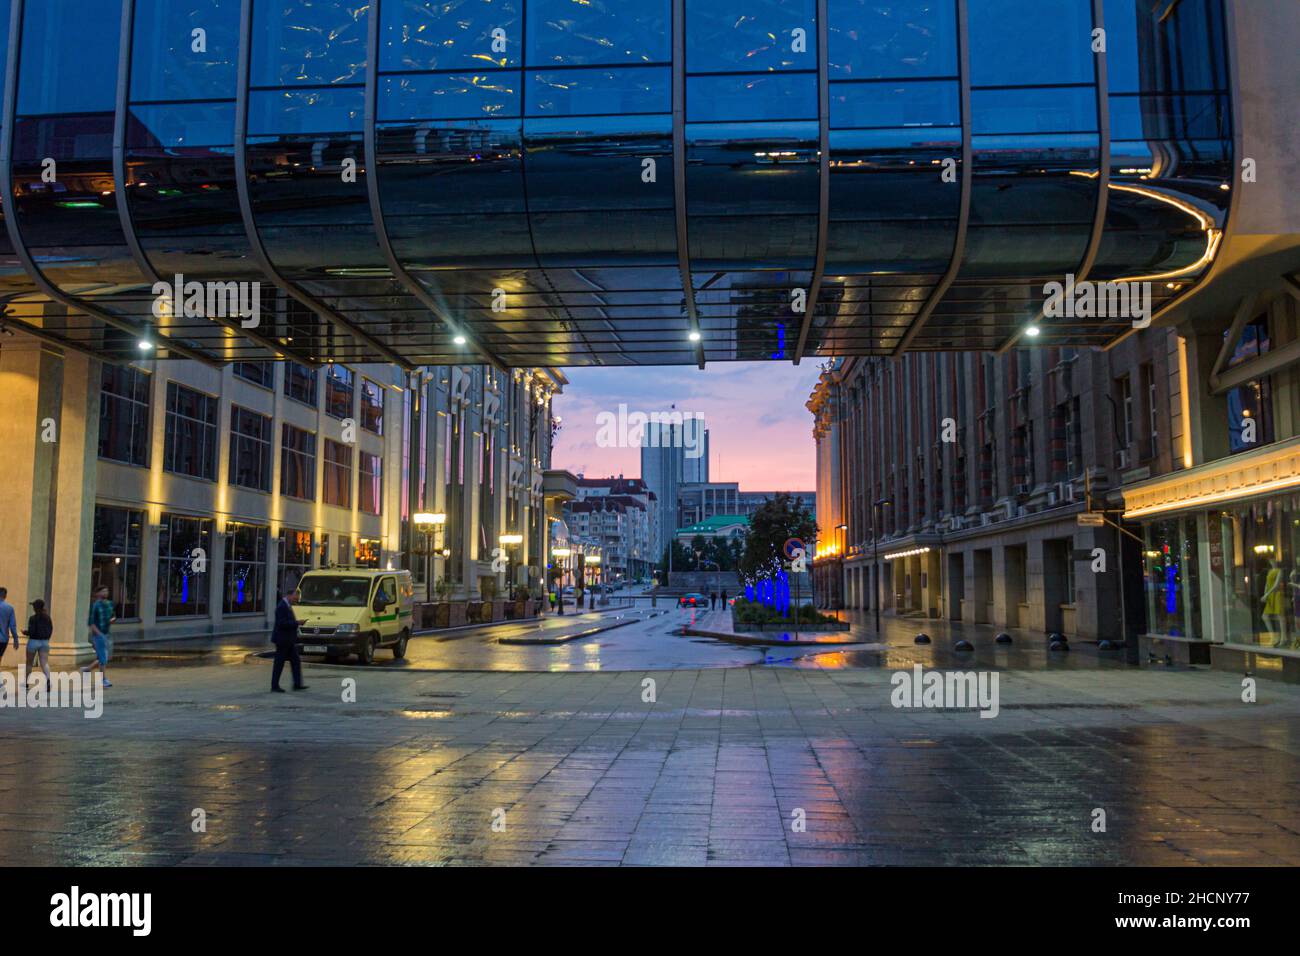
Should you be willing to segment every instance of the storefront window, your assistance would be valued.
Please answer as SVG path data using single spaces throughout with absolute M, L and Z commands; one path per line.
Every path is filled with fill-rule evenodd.
M 304 573 L 311 568 L 313 559 L 312 546 L 312 535 L 310 531 L 287 529 L 282 529 L 279 540 L 279 551 L 277 567 L 277 598 L 284 595 L 297 588 L 299 581 Z
M 1195 516 L 1157 521 L 1147 526 L 1143 561 L 1149 633 L 1198 639 L 1202 637 L 1200 623 L 1200 596 L 1198 586 L 1198 546 Z
M 224 612 L 228 614 L 252 613 L 264 611 L 265 606 L 265 586 L 267 539 L 267 527 L 232 523 L 229 527 L 229 535 L 224 566 Z
M 208 573 L 211 556 L 212 520 L 163 513 L 158 543 L 158 562 L 157 617 L 202 616 L 208 613 Z
M 141 541 L 144 518 L 141 511 L 96 505 L 94 518 L 92 572 L 92 592 L 107 586 L 118 619 L 134 619 L 140 616 L 139 604 Z
M 1263 647 L 1300 648 L 1300 559 L 1300 494 L 1244 504 L 1209 515 L 1211 528 L 1217 530 L 1221 542 L 1222 568 L 1220 579 L 1224 610 L 1224 634 L 1226 642 L 1253 644 Z

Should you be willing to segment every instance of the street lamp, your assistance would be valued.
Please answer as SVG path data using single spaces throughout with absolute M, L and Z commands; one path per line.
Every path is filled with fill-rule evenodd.
M 417 530 L 423 537 L 423 544 L 421 551 L 425 557 L 425 570 L 426 602 L 431 598 L 433 586 L 431 576 L 430 560 L 435 551 L 433 544 L 433 537 L 444 528 L 447 517 L 445 513 L 431 513 L 421 512 L 413 515 L 413 522 Z M 443 550 L 444 557 L 450 554 L 450 550 Z
M 590 554 L 586 556 L 584 564 L 593 568 L 592 576 L 598 578 L 602 569 L 602 556 L 599 554 Z M 588 607 L 594 607 L 595 601 L 594 596 L 590 596 L 588 602 Z
M 507 578 L 508 592 L 506 596 L 507 600 L 513 601 L 515 583 L 511 573 L 513 569 L 511 564 L 512 548 L 522 544 L 523 538 L 522 534 L 512 533 L 504 533 L 499 536 L 499 542 L 507 556 Z
M 846 541 L 847 523 L 842 523 L 835 526 L 835 530 L 841 532 L 838 559 L 841 566 L 836 599 L 842 609 L 845 605 L 845 591 L 844 580 L 847 573 L 846 566 Z
M 878 528 L 883 523 L 883 519 L 877 522 L 877 511 L 892 504 L 892 499 L 882 498 L 872 504 L 872 529 L 874 576 L 873 597 L 875 624 L 875 630 L 878 636 L 881 630 L 880 615 L 881 589 L 879 556 L 878 539 L 879 541 Z
M 552 557 L 558 561 L 561 572 L 557 588 L 558 596 L 558 604 L 557 615 L 563 615 L 564 611 L 564 595 L 565 563 L 571 553 L 571 549 L 564 547 L 552 548 Z

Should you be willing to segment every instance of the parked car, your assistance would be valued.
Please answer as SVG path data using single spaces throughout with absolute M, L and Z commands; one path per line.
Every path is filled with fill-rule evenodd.
M 686 593 L 679 597 L 677 608 L 686 608 L 707 607 L 709 603 L 709 599 L 707 595 L 700 593 Z

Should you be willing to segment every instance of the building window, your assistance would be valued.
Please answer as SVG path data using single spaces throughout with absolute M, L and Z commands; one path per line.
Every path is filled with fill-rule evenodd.
M 311 501 L 315 496 L 316 435 L 288 424 L 282 424 L 282 439 L 281 494 Z
M 217 399 L 173 382 L 167 382 L 167 408 L 165 428 L 164 471 L 215 481 L 217 461 Z
M 383 417 L 384 401 L 381 386 L 363 377 L 361 391 L 361 424 L 363 428 L 377 435 L 383 435 Z
M 1288 495 L 1232 504 L 1221 510 L 1208 512 L 1207 521 L 1210 586 L 1219 588 L 1222 616 L 1220 632 L 1228 642 L 1294 650 L 1300 645 L 1300 495 Z
M 1129 451 L 1127 458 L 1131 464 L 1135 426 L 1134 399 L 1131 376 L 1126 375 L 1116 380 L 1115 385 L 1119 416 L 1119 432 L 1121 444 L 1121 451 Z
M 312 567 L 313 553 L 312 532 L 290 529 L 282 529 L 278 540 L 277 585 L 277 600 L 282 596 L 296 589 L 303 574 Z
M 232 406 L 230 444 L 229 480 L 231 484 L 264 492 L 271 491 L 271 419 L 239 406 Z
M 351 370 L 336 364 L 331 364 L 326 371 L 326 413 L 334 418 L 345 419 L 351 417 L 354 388 L 354 374 Z
M 268 389 L 273 389 L 273 363 L 265 361 L 261 362 L 240 361 L 233 363 L 232 370 L 234 375 L 252 383 Z
M 377 515 L 382 511 L 382 461 L 380 456 L 360 451 L 359 456 L 360 478 L 359 507 L 362 512 Z
M 150 439 L 150 376 L 146 373 L 127 366 L 118 366 L 105 363 L 102 370 L 99 427 L 99 457 L 105 459 L 148 468 Z
M 1147 610 L 1148 629 L 1151 633 L 1196 639 L 1201 637 L 1197 521 L 1195 516 L 1154 521 L 1144 528 L 1145 540 L 1143 555 L 1144 587 Z M 1218 515 L 1211 514 L 1207 526 L 1210 538 L 1208 556 L 1213 574 L 1222 577 L 1224 556 Z
M 1230 452 L 1235 453 L 1251 450 L 1274 441 L 1273 405 L 1271 376 L 1263 376 L 1230 390 L 1226 396 L 1227 400 Z M 1258 359 L 1270 351 L 1271 343 L 1266 316 L 1260 316 L 1245 326 L 1235 349 L 1226 366 L 1230 368 Z
M 208 573 L 211 556 L 212 520 L 169 514 L 163 514 L 158 547 L 158 580 L 156 613 L 159 618 L 183 616 L 203 616 L 208 614 Z
M 359 538 L 354 554 L 353 566 L 378 569 L 380 565 L 380 543 L 379 539 Z
M 140 617 L 139 598 L 142 530 L 144 517 L 142 511 L 96 505 L 94 517 L 92 568 L 92 592 L 107 586 L 118 619 L 134 619 Z
M 307 405 L 313 408 L 317 408 L 317 374 L 316 370 L 292 361 L 285 361 L 285 378 L 284 389 L 286 397 Z
M 265 601 L 266 561 L 268 528 L 261 526 L 232 523 L 228 527 L 228 535 L 224 565 L 224 587 L 223 612 L 229 614 L 264 612 Z
M 344 444 L 327 439 L 324 443 L 324 477 L 323 500 L 325 504 L 346 508 L 351 508 L 350 486 L 352 465 L 352 449 Z

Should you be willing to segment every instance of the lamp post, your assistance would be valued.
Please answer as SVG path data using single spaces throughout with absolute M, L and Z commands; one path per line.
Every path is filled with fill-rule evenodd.
M 446 521 L 446 513 L 416 513 L 412 518 L 417 531 L 423 535 L 423 545 L 421 550 L 425 557 L 425 570 L 426 602 L 432 597 L 433 584 L 431 577 L 431 559 L 434 552 L 433 537 L 444 528 Z M 450 551 L 443 551 L 445 557 Z
M 522 534 L 514 533 L 504 533 L 499 536 L 499 542 L 507 557 L 507 568 L 506 573 L 507 589 L 506 600 L 514 601 L 514 588 L 515 584 L 512 574 L 513 569 L 512 562 L 512 549 L 522 544 L 523 538 Z
M 571 553 L 571 549 L 564 547 L 552 548 L 552 557 L 559 563 L 559 567 L 561 572 L 557 586 L 557 594 L 558 598 L 557 607 L 557 614 L 562 616 L 564 613 L 564 595 L 565 563 Z
M 839 587 L 836 595 L 840 608 L 845 607 L 845 594 L 846 590 L 844 582 L 846 574 L 846 541 L 847 523 L 842 523 L 834 527 L 840 534 L 839 552 L 836 556 L 840 563 Z
M 599 579 L 602 569 L 602 556 L 599 553 L 586 555 L 585 564 L 593 569 L 592 574 L 592 578 Z M 594 597 L 589 600 L 588 607 L 594 607 L 595 601 Z
M 878 529 L 884 520 L 878 521 L 876 516 L 878 510 L 883 512 L 883 508 L 893 504 L 889 498 L 882 498 L 872 504 L 872 528 L 874 573 L 875 579 L 873 590 L 873 597 L 875 624 L 875 630 L 878 636 L 881 630 L 880 615 L 881 587 L 878 540 L 879 541 Z

